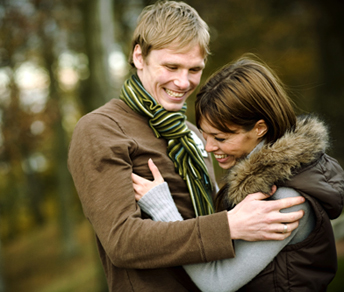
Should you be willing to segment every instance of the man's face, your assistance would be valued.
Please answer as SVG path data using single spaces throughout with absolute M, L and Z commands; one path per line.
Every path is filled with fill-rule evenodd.
M 182 51 L 172 48 L 168 48 L 157 50 L 152 50 L 144 61 L 143 59 L 140 46 L 136 45 L 133 56 L 135 66 L 136 66 L 138 75 L 145 89 L 150 93 L 152 97 L 168 111 L 179 111 L 182 107 L 185 101 L 196 88 L 200 82 L 201 75 L 205 65 L 204 59 L 201 53 L 199 46 L 193 46 Z

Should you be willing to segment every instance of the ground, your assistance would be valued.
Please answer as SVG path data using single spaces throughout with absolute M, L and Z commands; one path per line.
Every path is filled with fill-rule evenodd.
M 3 267 L 7 292 L 96 292 L 100 292 L 104 280 L 95 245 L 95 239 L 89 223 L 86 220 L 79 223 L 75 233 L 77 242 L 79 247 L 77 254 L 70 258 L 65 258 L 63 255 L 58 229 L 56 224 L 50 224 L 46 226 L 12 242 L 7 242 L 3 247 Z M 344 239 L 336 243 L 339 261 L 339 268 L 336 277 L 329 287 L 328 292 L 340 292 L 344 291 Z
M 66 258 L 63 254 L 59 237 L 59 230 L 56 224 L 50 224 L 24 237 L 3 245 L 3 255 L 4 261 L 3 265 L 6 291 L 11 292 L 69 292 L 92 292 L 99 291 L 100 284 L 98 279 L 102 272 L 100 268 L 97 252 L 95 248 L 95 240 L 88 222 L 84 221 L 77 226 L 76 239 L 79 247 L 76 254 L 70 258 Z

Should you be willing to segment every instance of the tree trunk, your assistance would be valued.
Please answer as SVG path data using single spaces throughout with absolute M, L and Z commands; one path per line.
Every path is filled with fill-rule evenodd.
M 61 93 L 59 90 L 58 82 L 55 76 L 54 70 L 57 59 L 54 53 L 54 48 L 55 44 L 52 38 L 42 32 L 42 38 L 44 39 L 45 47 L 43 55 L 45 66 L 48 72 L 50 80 L 49 90 L 50 92 L 50 99 L 48 103 L 47 109 L 53 122 L 53 130 L 55 134 L 53 137 L 54 141 L 53 147 L 54 159 L 53 163 L 54 165 L 56 181 L 56 188 L 59 206 L 59 224 L 61 229 L 62 237 L 63 253 L 66 258 L 69 258 L 73 256 L 77 253 L 77 244 L 74 235 L 74 230 L 73 203 L 74 193 L 72 192 L 73 186 L 71 178 L 67 168 L 68 144 L 66 134 L 62 124 L 63 119 Z
M 109 56 L 114 47 L 114 33 L 113 8 L 112 10 L 113 1 L 105 0 L 87 0 L 82 2 L 81 7 L 83 17 L 85 42 L 85 47 L 88 58 L 90 75 L 88 79 L 83 82 L 83 88 L 81 96 L 84 108 L 84 112 L 88 112 L 102 105 L 114 97 L 114 92 L 111 80 L 109 65 Z
M 330 126 L 331 137 L 333 146 L 330 153 L 344 165 L 344 137 L 342 131 L 342 126 L 344 122 L 343 107 L 344 109 L 344 89 L 342 85 L 342 80 L 344 76 L 344 37 L 343 33 L 344 27 L 344 19 L 341 14 L 344 10 L 344 2 L 336 0 L 324 3 L 323 1 L 315 1 L 310 5 L 317 5 L 316 10 L 315 27 L 318 38 L 319 50 L 320 82 L 321 86 L 317 92 L 315 103 L 315 111 L 322 114 Z
M 4 292 L 6 291 L 5 287 L 4 276 L 3 261 L 2 250 L 1 239 L 0 242 L 0 292 Z

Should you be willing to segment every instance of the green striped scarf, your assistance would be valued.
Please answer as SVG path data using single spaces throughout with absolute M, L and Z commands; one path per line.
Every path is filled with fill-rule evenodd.
M 158 104 L 144 88 L 136 74 L 126 80 L 122 88 L 120 98 L 134 111 L 142 115 L 150 117 L 149 124 L 158 139 L 161 137 L 168 140 L 168 144 L 167 151 L 168 155 L 173 162 L 176 170 L 182 178 L 186 181 L 190 194 L 196 216 L 211 214 L 214 212 L 213 203 L 211 195 L 211 183 L 207 169 L 202 156 L 194 141 L 191 136 L 191 132 L 188 128 L 185 122 L 186 118 L 185 114 L 186 110 L 186 103 L 179 112 L 173 112 L 167 111 L 159 104 Z

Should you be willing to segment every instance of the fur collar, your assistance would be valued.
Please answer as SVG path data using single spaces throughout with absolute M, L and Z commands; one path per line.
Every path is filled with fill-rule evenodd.
M 286 133 L 272 145 L 264 145 L 262 148 L 252 152 L 248 157 L 238 162 L 230 171 L 226 179 L 228 186 L 228 200 L 230 204 L 236 204 L 243 200 L 249 194 L 257 192 L 269 193 L 273 184 L 287 180 L 298 170 L 303 166 L 308 164 L 319 158 L 320 154 L 324 152 L 329 145 L 328 131 L 324 123 L 314 116 L 298 117 L 295 130 Z

